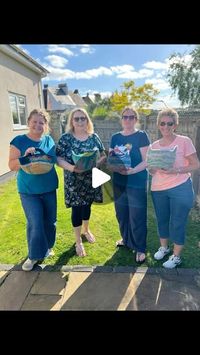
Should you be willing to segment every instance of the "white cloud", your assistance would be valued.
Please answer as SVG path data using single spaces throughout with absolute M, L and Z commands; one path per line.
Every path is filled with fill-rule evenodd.
M 177 97 L 178 96 L 174 95 L 173 96 L 169 93 L 165 95 L 158 95 L 157 100 L 157 101 L 152 104 L 152 108 L 155 109 L 159 110 L 163 109 L 167 107 L 176 108 L 180 108 L 181 106 L 180 102 Z
M 148 83 L 152 84 L 156 89 L 161 90 L 165 90 L 170 89 L 170 86 L 168 82 L 167 81 L 167 80 L 156 78 L 152 79 L 149 79 L 145 80 L 145 84 Z
M 131 65 L 123 65 L 119 66 L 112 66 L 109 68 L 113 71 L 112 72 L 117 74 L 117 78 L 132 79 L 138 79 L 151 76 L 153 75 L 153 71 L 148 69 L 142 69 L 138 71 L 135 71 L 134 67 Z
M 113 94 L 112 93 L 111 91 L 103 91 L 105 92 L 100 92 L 101 97 L 104 98 L 109 97 Z
M 149 77 L 153 75 L 153 70 L 146 69 L 142 69 L 136 72 L 137 71 L 127 71 L 121 74 L 117 75 L 118 78 L 131 79 L 141 79 L 147 77 Z
M 92 45 L 81 45 L 80 52 L 84 54 L 89 53 L 87 54 L 91 54 L 94 53 L 95 49 L 90 46 Z
M 101 66 L 97 68 L 91 69 L 81 72 L 77 72 L 67 69 L 60 69 L 58 73 L 55 67 L 47 65 L 48 64 L 41 63 L 50 73 L 48 77 L 49 79 L 47 80 L 52 80 L 75 79 L 91 79 L 99 77 L 105 75 L 105 76 L 109 76 L 116 75 L 117 78 L 132 79 L 140 79 L 150 77 L 153 75 L 153 70 L 146 69 L 142 69 L 137 72 L 132 69 L 134 69 L 132 65 L 113 66 L 109 67 Z M 58 77 L 55 76 L 58 75 Z
M 55 55 L 49 55 L 44 58 L 50 62 L 50 66 L 51 65 L 55 67 L 62 68 L 68 63 L 68 60 L 63 57 L 62 57 Z
M 166 63 L 155 61 L 150 61 L 143 64 L 143 65 L 145 68 L 157 70 L 166 69 L 167 71 L 168 67 L 168 63 Z
M 86 70 L 85 72 L 77 72 L 67 69 L 58 69 L 54 67 L 46 65 L 43 64 L 43 65 L 50 73 L 47 78 L 47 80 L 55 80 L 74 79 L 91 79 L 96 78 L 103 75 L 109 75 L 109 76 L 113 74 L 111 70 L 110 69 L 105 67 L 101 67 L 93 69 Z
M 48 51 L 51 53 L 61 53 L 67 56 L 74 56 L 74 53 L 70 50 L 67 48 L 63 46 L 57 45 L 48 45 Z
M 91 78 L 98 77 L 104 75 L 109 75 L 109 76 L 113 74 L 112 70 L 111 70 L 108 68 L 101 66 L 101 67 L 94 69 L 90 69 L 85 71 L 85 73 L 91 76 Z
M 133 71 L 134 69 L 135 68 L 131 65 L 122 65 L 120 66 L 111 66 L 110 69 L 114 72 L 112 73 L 121 74 L 127 72 Z
M 75 72 L 68 69 L 66 69 L 56 68 L 51 66 L 45 65 L 45 68 L 51 73 L 44 79 L 47 80 L 51 80 L 60 81 L 68 79 L 76 79 L 76 74 Z

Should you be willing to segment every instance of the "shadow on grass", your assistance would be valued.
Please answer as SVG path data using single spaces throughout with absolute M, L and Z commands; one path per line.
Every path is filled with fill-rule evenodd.
M 57 260 L 55 261 L 54 265 L 64 265 L 68 264 L 69 260 L 76 255 L 75 244 L 73 244 L 73 246 L 61 254 Z
M 138 266 L 138 265 L 135 261 L 135 252 L 124 246 L 120 246 L 122 247 L 116 247 L 116 250 L 112 257 L 104 263 L 104 266 Z M 142 264 L 145 265 L 145 263 Z

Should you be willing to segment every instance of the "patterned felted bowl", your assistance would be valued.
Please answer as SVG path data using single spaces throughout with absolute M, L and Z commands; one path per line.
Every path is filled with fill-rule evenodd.
M 49 172 L 53 167 L 54 163 L 54 161 L 53 157 L 46 154 L 40 149 L 36 147 L 35 151 L 36 150 L 34 154 L 29 154 L 25 156 L 19 158 L 20 166 L 22 170 L 29 174 L 45 174 Z

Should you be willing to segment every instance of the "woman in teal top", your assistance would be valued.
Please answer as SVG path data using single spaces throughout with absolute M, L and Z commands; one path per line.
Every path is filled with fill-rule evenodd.
M 35 109 L 30 114 L 27 121 L 27 125 L 30 131 L 26 134 L 16 136 L 10 143 L 9 168 L 14 171 L 17 171 L 17 185 L 22 205 L 27 221 L 28 258 L 22 266 L 23 270 L 28 271 L 32 270 L 33 266 L 37 263 L 39 259 L 43 259 L 45 256 L 53 254 L 52 248 L 55 242 L 56 230 L 56 221 L 57 207 L 56 190 L 58 187 L 58 178 L 53 164 L 50 171 L 46 173 L 32 174 L 25 172 L 21 167 L 19 159 L 23 156 L 34 155 L 38 148 L 39 148 L 47 155 L 51 157 L 51 161 L 56 162 L 55 149 L 55 144 L 52 138 L 48 134 L 44 134 L 48 132 L 48 117 L 47 113 L 40 110 Z

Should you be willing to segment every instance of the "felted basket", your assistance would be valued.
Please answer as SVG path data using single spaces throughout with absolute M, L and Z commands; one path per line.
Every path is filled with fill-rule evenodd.
M 147 160 L 148 168 L 152 168 L 169 169 L 173 167 L 176 158 L 176 154 L 177 146 L 176 146 L 172 149 L 154 149 L 150 148 L 147 153 Z
M 45 174 L 49 172 L 53 167 L 54 165 L 54 161 L 53 157 L 44 153 L 40 148 L 36 148 L 34 154 L 29 154 L 25 156 L 19 158 L 20 166 L 23 171 L 29 174 L 36 174 L 34 175 L 41 174 Z
M 76 167 L 80 169 L 85 171 L 90 170 L 96 166 L 97 154 L 98 150 L 92 150 L 94 151 L 90 151 L 79 154 L 76 154 L 73 150 L 72 153 L 72 159 Z

